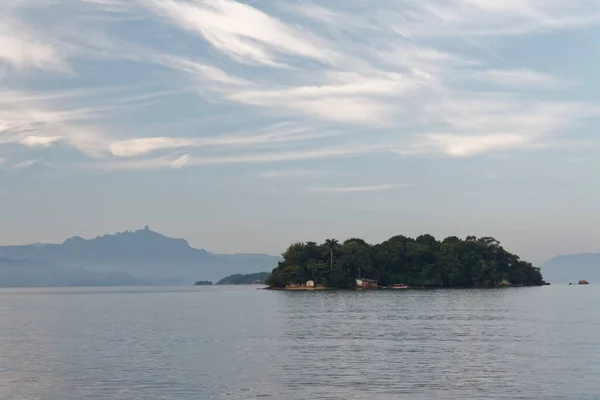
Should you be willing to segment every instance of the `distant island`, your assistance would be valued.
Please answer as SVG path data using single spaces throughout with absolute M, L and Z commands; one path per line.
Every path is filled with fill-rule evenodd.
M 270 275 L 270 272 L 258 272 L 260 273 L 242 274 L 235 274 L 222 279 L 216 283 L 218 285 L 236 285 L 259 284 L 264 284 L 267 279 Z
M 283 259 L 266 280 L 266 284 L 273 289 L 290 288 L 330 288 L 345 289 L 358 287 L 375 287 L 406 288 L 415 287 L 446 288 L 457 287 L 465 288 L 511 286 L 540 286 L 544 284 L 540 269 L 508 252 L 494 238 L 469 236 L 463 240 L 455 236 L 439 241 L 429 234 L 425 234 L 414 239 L 403 236 L 396 236 L 378 245 L 371 245 L 359 238 L 352 238 L 341 243 L 334 239 L 328 240 L 321 244 L 314 242 L 300 242 L 292 244 L 283 254 Z
M 561 283 L 578 282 L 579 280 L 600 281 L 600 253 L 586 253 L 582 254 L 559 255 L 549 260 L 542 265 L 541 270 L 545 279 L 551 282 Z
M 195 283 L 195 286 L 212 286 L 213 284 L 213 282 L 209 281 L 199 281 Z

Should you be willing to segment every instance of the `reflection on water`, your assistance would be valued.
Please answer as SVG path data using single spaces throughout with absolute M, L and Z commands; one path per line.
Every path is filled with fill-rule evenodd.
M 0 291 L 0 399 L 22 400 L 137 399 L 324 399 L 585 399 L 597 398 L 600 393 L 600 319 L 598 308 L 600 291 L 593 287 L 555 287 L 491 290 L 451 290 L 383 292 L 262 292 L 253 287 L 230 287 L 115 289 L 13 289 Z

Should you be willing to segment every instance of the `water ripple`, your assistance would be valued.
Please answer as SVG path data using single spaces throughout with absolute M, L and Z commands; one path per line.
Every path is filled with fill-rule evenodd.
M 600 293 L 593 286 L 585 289 L 555 286 L 548 288 L 493 290 L 447 290 L 392 292 L 347 292 L 297 293 L 257 291 L 252 288 L 150 289 L 0 290 L 0 400 L 78 400 L 84 398 L 104 400 L 155 399 L 169 400 L 206 399 L 244 400 L 251 399 L 535 399 L 600 399 L 600 315 L 597 309 Z

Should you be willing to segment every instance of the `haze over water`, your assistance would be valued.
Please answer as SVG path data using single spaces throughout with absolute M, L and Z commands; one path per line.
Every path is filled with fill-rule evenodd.
M 600 395 L 600 315 L 597 311 L 600 293 L 594 285 L 486 290 L 447 290 L 388 292 L 343 292 L 299 293 L 259 291 L 252 287 L 210 287 L 167 289 L 4 289 L 0 291 L 0 399 L 20 400 L 141 399 L 338 399 L 593 399 Z

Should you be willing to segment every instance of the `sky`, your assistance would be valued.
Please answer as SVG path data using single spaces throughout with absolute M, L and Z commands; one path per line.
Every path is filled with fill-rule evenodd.
M 395 235 L 492 236 L 523 258 L 538 264 L 557 254 L 600 251 L 600 137 L 597 131 L 600 114 L 600 2 L 593 0 L 322 0 L 318 1 L 148 0 L 1 0 L 0 11 L 0 244 L 58 242 L 75 235 L 90 237 L 148 226 L 167 235 L 186 238 L 191 245 L 217 252 L 261 252 L 280 254 L 290 242 L 355 237 L 376 243 Z

